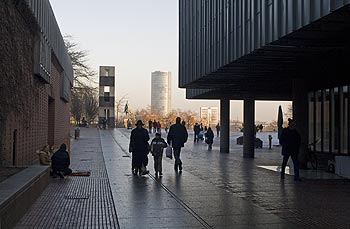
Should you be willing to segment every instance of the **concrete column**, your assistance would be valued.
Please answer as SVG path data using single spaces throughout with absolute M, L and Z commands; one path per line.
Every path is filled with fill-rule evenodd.
M 244 122 L 243 141 L 243 157 L 246 158 L 254 158 L 255 138 L 255 100 L 251 98 L 248 98 L 244 99 L 244 119 L 243 124 Z
M 230 119 L 230 100 L 225 98 L 220 100 L 220 123 L 221 127 L 220 132 L 220 152 L 223 153 L 229 153 L 229 139 Z
M 306 168 L 306 162 L 305 164 L 306 158 L 307 147 L 308 141 L 308 94 L 307 83 L 305 80 L 301 79 L 293 79 L 293 90 L 292 94 L 293 104 L 293 118 L 296 122 L 297 129 L 299 133 L 301 136 L 301 147 L 299 156 L 300 166 L 302 168 Z

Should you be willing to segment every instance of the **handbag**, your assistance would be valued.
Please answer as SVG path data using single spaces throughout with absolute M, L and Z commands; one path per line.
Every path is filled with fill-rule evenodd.
M 166 156 L 167 157 L 171 159 L 174 157 L 172 155 L 173 151 L 172 153 L 172 148 L 173 147 L 169 146 L 167 147 L 165 152 Z

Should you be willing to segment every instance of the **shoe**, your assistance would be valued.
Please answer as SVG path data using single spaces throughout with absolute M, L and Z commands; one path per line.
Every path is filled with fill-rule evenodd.
M 58 176 L 62 179 L 64 179 L 64 175 L 63 172 L 58 172 Z
M 182 164 L 179 164 L 179 170 L 182 171 Z
M 159 176 L 162 176 L 164 174 L 161 172 L 159 172 Z
M 158 172 L 155 172 L 155 176 L 157 177 L 158 176 Z
M 143 175 L 149 174 L 149 171 L 146 171 L 142 172 L 142 176 Z

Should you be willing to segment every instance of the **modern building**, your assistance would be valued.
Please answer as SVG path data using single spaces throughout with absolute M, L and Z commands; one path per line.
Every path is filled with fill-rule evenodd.
M 100 66 L 99 69 L 99 123 L 101 123 L 105 120 L 108 127 L 114 128 L 115 126 L 115 67 L 113 66 Z
M 151 73 L 151 111 L 155 113 L 159 113 L 163 115 L 165 115 L 171 111 L 171 73 L 169 72 L 160 71 L 156 71 Z
M 308 1 L 304 0 L 282 1 L 230 0 L 220 1 L 192 1 L 180 0 L 179 5 L 179 86 L 186 89 L 186 96 L 190 99 L 220 99 L 220 113 L 221 131 L 220 148 L 221 152 L 229 152 L 229 100 L 244 100 L 244 157 L 254 157 L 254 121 L 256 100 L 293 100 L 293 116 L 297 122 L 297 127 L 302 137 L 302 147 L 301 162 L 305 157 L 308 143 L 318 142 L 312 150 L 329 156 L 340 155 L 349 155 L 349 87 L 350 83 L 349 70 L 350 48 L 350 0 L 330 0 Z
M 214 128 L 219 122 L 219 108 L 217 107 L 201 107 L 200 110 L 200 118 L 202 121 L 203 125 Z
M 70 106 L 70 94 L 72 85 L 73 73 L 72 65 L 62 36 L 50 4 L 49 0 L 25 0 L 21 1 L 1 0 L 0 5 L 0 97 L 0 165 L 9 166 L 25 166 L 37 163 L 38 159 L 37 151 L 48 145 L 57 147 L 64 142 L 69 145 L 70 137 L 70 124 L 69 120 Z

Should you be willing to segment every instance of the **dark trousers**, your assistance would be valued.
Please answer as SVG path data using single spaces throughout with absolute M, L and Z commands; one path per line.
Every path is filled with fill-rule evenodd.
M 194 141 L 195 143 L 199 141 L 199 133 L 197 134 L 196 132 L 194 135 Z
M 288 162 L 289 157 L 291 157 L 293 162 L 294 168 L 294 178 L 295 180 L 299 179 L 299 167 L 298 156 L 296 155 L 283 155 L 283 159 L 281 171 L 281 176 L 284 177 L 285 173 L 285 168 Z
M 158 155 L 160 156 L 154 156 L 154 168 L 156 172 L 162 172 L 162 155 Z
M 181 171 L 182 169 L 182 162 L 180 158 L 181 148 L 181 147 L 177 148 L 173 148 L 173 152 L 175 160 L 175 164 L 174 167 L 177 171 L 178 167 Z
M 53 173 L 55 174 L 59 174 L 57 173 L 62 172 L 64 176 L 66 176 L 72 173 L 72 170 L 69 168 L 58 168 L 52 167 Z

